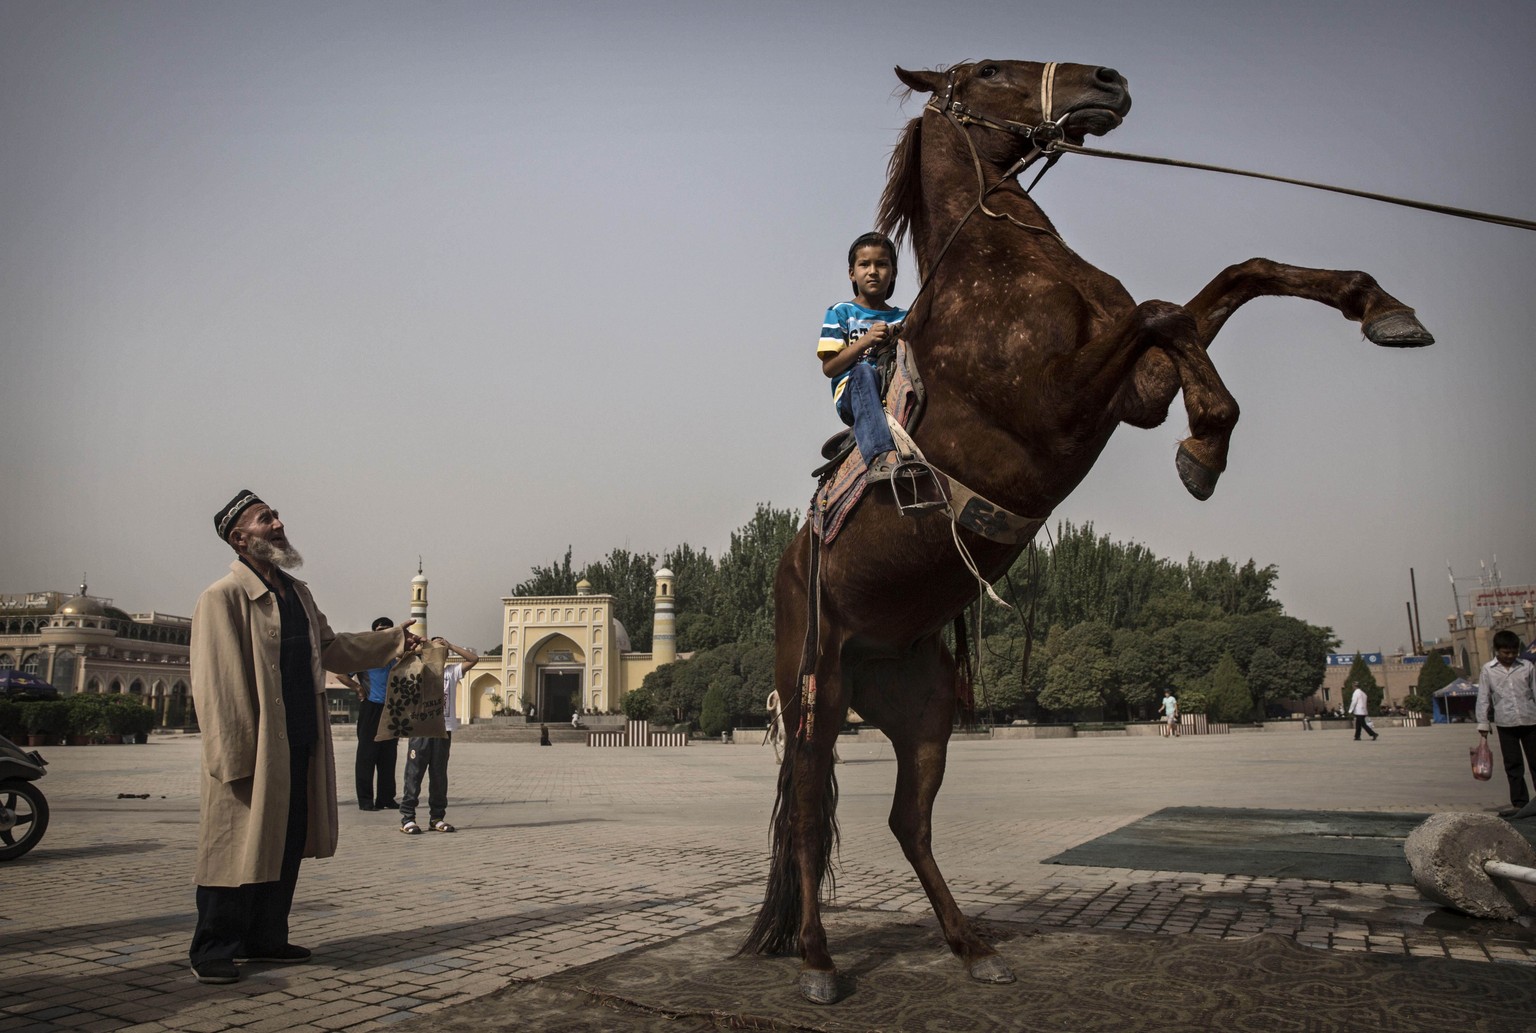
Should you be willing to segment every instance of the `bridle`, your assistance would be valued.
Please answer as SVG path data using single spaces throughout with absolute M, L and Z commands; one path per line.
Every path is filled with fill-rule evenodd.
M 956 80 L 953 68 L 947 74 L 943 96 L 930 101 L 924 108 L 946 115 L 957 127 L 972 124 L 1009 133 L 1027 139 L 1032 146 L 1032 153 L 1019 161 L 1025 167 L 1040 155 L 1054 152 L 1066 137 L 1058 120 L 1052 118 L 1054 84 L 1057 62 L 1047 62 L 1042 68 L 1041 91 L 1042 120 L 1034 125 L 1009 119 L 998 118 L 978 112 L 959 100 L 956 94 Z
M 960 231 L 978 211 L 992 219 L 1005 219 L 1017 227 L 1050 236 L 1067 248 L 1066 243 L 1053 230 L 1021 221 L 1010 214 L 989 209 L 985 202 L 991 192 L 1021 174 L 1043 156 L 1047 162 L 1024 191 L 1027 195 L 1060 157 L 1065 140 L 1065 132 L 1059 120 L 1052 117 L 1053 97 L 1057 62 L 1048 62 L 1042 67 L 1041 86 L 1042 121 L 1034 125 L 984 114 L 963 103 L 958 97 L 955 69 L 948 70 L 943 95 L 928 102 L 924 109 L 943 115 L 966 143 L 976 172 L 978 195 L 976 201 L 956 225 L 931 264 L 909 306 L 909 310 L 915 307 Z M 1004 132 L 1028 141 L 1031 149 L 1010 166 L 994 184 L 987 186 L 983 165 L 974 142 L 966 129 L 969 124 Z

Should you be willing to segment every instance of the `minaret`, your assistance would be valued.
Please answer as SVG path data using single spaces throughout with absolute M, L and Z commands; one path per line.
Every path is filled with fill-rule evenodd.
M 410 629 L 411 633 L 419 636 L 425 639 L 429 637 L 427 628 L 428 588 L 428 580 L 423 573 L 421 558 L 418 557 L 418 573 L 411 581 L 411 595 L 410 614 L 415 623 Z
M 674 574 L 664 566 L 655 573 L 656 586 L 652 649 L 653 659 L 659 664 L 671 663 L 677 659 L 674 586 Z

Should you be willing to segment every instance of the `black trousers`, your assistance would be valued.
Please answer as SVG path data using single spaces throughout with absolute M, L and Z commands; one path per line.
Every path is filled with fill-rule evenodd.
M 1536 773 L 1536 725 L 1507 727 L 1497 726 L 1497 731 L 1501 755 L 1509 786 L 1511 805 L 1518 809 L 1529 803 L 1530 797 L 1525 778 L 1525 764 L 1522 760 L 1522 751 L 1525 760 L 1530 763 L 1532 771 Z
M 363 700 L 358 725 L 358 738 L 355 771 L 358 804 L 395 807 L 396 787 L 397 740 L 391 739 L 381 742 L 374 741 L 384 710 L 384 704 Z
M 1354 739 L 1358 741 L 1361 737 L 1362 732 L 1369 734 L 1372 739 L 1377 738 L 1377 733 L 1366 726 L 1367 715 L 1355 715 L 1354 735 Z
M 290 791 L 280 878 L 274 882 L 247 884 L 235 887 L 198 886 L 196 892 L 198 918 L 189 953 L 192 964 L 262 954 L 288 944 L 289 918 L 308 827 L 308 773 L 313 746 L 290 747 Z
M 428 800 L 429 820 L 435 822 L 446 817 L 447 773 L 451 744 L 451 734 L 445 738 L 411 738 L 408 742 L 408 749 L 400 807 L 402 823 L 415 819 L 423 777 L 427 777 L 429 785 Z

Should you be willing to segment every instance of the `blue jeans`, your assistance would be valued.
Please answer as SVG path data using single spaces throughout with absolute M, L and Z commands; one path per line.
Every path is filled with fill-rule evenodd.
M 837 401 L 837 413 L 844 423 L 852 426 L 857 446 L 866 463 L 871 464 L 879 457 L 896 449 L 890 432 L 879 391 L 879 374 L 875 367 L 863 361 L 858 361 L 851 367 L 843 392 Z

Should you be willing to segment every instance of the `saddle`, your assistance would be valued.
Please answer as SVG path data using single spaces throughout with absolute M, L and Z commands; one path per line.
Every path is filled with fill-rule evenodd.
M 812 472 L 819 482 L 808 507 L 812 530 L 826 546 L 831 544 L 868 486 L 866 482 L 867 464 L 856 446 L 852 428 L 845 428 L 824 442 L 821 452 L 825 462 Z M 886 351 L 879 364 L 886 412 L 900 453 L 919 423 L 926 397 L 921 378 L 905 342 L 899 340 L 895 349 Z M 920 476 L 915 470 L 906 479 L 912 482 L 905 491 L 910 497 L 903 508 L 927 508 L 944 502 L 925 465 Z M 898 467 L 895 481 L 903 481 L 902 468 Z M 928 482 L 928 491 L 923 491 L 922 482 Z

